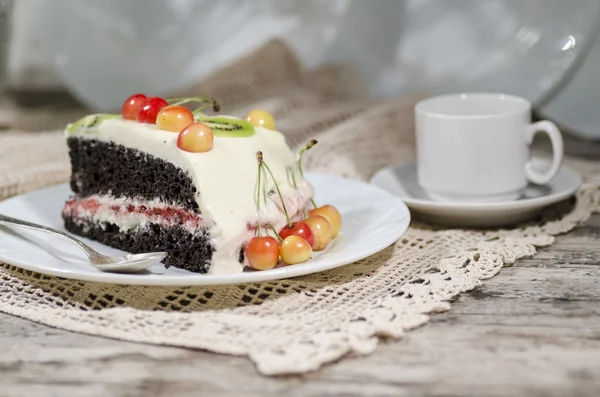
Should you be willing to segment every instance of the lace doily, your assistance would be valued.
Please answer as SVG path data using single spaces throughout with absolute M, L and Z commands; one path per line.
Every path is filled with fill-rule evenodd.
M 571 159 L 568 163 L 584 175 L 585 184 L 575 199 L 547 209 L 538 219 L 514 229 L 500 230 L 472 230 L 444 229 L 413 223 L 406 234 L 392 246 L 366 259 L 334 270 L 294 279 L 242 285 L 186 288 L 125 286 L 64 280 L 23 270 L 8 264 L 0 264 L 0 311 L 68 330 L 138 342 L 199 348 L 219 353 L 246 356 L 255 362 L 260 373 L 268 375 L 311 371 L 348 354 L 367 354 L 373 351 L 381 337 L 400 338 L 404 332 L 426 323 L 431 313 L 449 310 L 451 298 L 478 285 L 521 257 L 533 255 L 538 247 L 551 245 L 554 235 L 567 232 L 585 220 L 600 207 L 600 164 Z M 255 54 L 224 70 L 190 92 L 209 92 L 222 101 L 227 112 L 243 114 L 252 107 L 273 111 L 280 131 L 285 132 L 293 146 L 315 137 L 320 142 L 307 158 L 307 169 L 366 180 L 380 167 L 413 158 L 412 108 L 418 97 L 383 103 L 368 101 L 359 77 L 349 67 L 337 66 L 306 73 L 284 45 L 274 42 Z M 34 133 L 10 131 L 0 134 L 0 198 L 67 180 L 69 173 L 67 154 L 60 131 Z M 12 115 L 10 119 L 16 128 L 35 129 L 37 118 Z

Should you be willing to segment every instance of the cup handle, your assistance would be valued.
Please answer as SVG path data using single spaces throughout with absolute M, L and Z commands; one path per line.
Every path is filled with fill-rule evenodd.
M 535 136 L 538 132 L 545 132 L 549 137 L 551 142 L 553 154 L 552 163 L 548 171 L 544 173 L 540 173 L 534 170 L 532 162 L 530 160 L 526 165 L 526 176 L 529 181 L 536 184 L 546 184 L 552 180 L 558 172 L 562 163 L 564 147 L 562 136 L 560 131 L 555 124 L 549 121 L 540 121 L 530 125 L 526 132 L 527 143 L 531 145 Z

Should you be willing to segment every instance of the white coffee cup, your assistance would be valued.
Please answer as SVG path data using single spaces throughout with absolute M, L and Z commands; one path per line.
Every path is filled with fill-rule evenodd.
M 531 122 L 531 105 L 526 99 L 510 95 L 491 93 L 466 93 L 434 97 L 419 102 L 415 107 L 418 182 L 432 199 L 448 201 L 472 201 L 483 202 L 513 200 L 519 197 L 529 182 L 542 185 L 552 180 L 560 168 L 563 156 L 563 142 L 560 130 L 550 121 Z M 535 170 L 530 160 L 530 147 L 536 132 L 545 132 L 549 136 L 553 151 L 552 163 L 544 173 Z

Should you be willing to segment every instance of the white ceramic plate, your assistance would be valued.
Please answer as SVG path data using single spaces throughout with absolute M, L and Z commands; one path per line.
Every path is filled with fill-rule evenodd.
M 25 229 L 0 227 L 0 260 L 35 272 L 73 279 L 120 284 L 178 286 L 232 284 L 281 279 L 314 273 L 345 265 L 367 257 L 384 249 L 396 241 L 406 230 L 410 222 L 410 212 L 400 199 L 383 190 L 363 182 L 326 175 L 307 174 L 307 179 L 315 186 L 317 202 L 334 204 L 344 217 L 341 233 L 327 249 L 318 253 L 309 262 L 265 271 L 248 271 L 240 274 L 218 275 L 202 275 L 174 268 L 165 269 L 162 264 L 155 265 L 145 274 L 125 274 L 103 273 L 90 266 L 81 250 L 74 245 L 54 236 L 40 232 L 26 231 Z M 0 213 L 48 226 L 64 231 L 60 214 L 62 207 L 71 191 L 66 183 L 15 197 L 0 203 Z M 121 255 L 125 253 L 86 239 L 82 240 L 101 252 L 113 255 Z
M 529 185 L 521 198 L 511 201 L 478 203 L 437 201 L 429 197 L 417 182 L 417 171 L 415 162 L 381 169 L 371 179 L 372 184 L 388 191 L 402 199 L 413 212 L 423 220 L 429 222 L 454 226 L 479 227 L 493 227 L 510 225 L 533 218 L 546 206 L 559 202 L 573 195 L 579 188 L 582 181 L 580 175 L 569 167 L 563 166 L 557 175 L 547 186 Z

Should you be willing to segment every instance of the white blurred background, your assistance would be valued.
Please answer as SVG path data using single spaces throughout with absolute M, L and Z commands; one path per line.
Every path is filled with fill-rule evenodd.
M 12 0 L 0 0 L 0 4 L 10 16 L 8 35 L 5 85 L 12 91 L 49 91 L 65 89 L 87 107 L 96 111 L 115 111 L 129 94 L 140 91 L 159 95 L 197 82 L 219 68 L 274 38 L 281 38 L 293 48 L 308 68 L 336 61 L 350 62 L 363 73 L 373 97 L 396 97 L 418 90 L 434 94 L 463 91 L 500 91 L 524 96 L 533 102 L 539 113 L 568 128 L 578 137 L 600 140 L 600 113 L 597 108 L 600 91 L 600 80 L 595 76 L 600 67 L 600 39 L 595 41 L 600 25 L 600 0 L 373 0 L 369 1 L 353 0 L 170 0 Z

